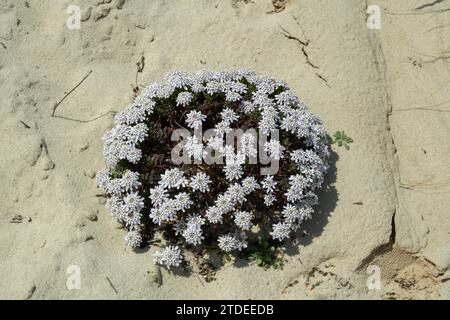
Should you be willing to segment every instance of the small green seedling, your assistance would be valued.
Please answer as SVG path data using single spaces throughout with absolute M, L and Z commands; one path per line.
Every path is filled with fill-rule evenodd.
M 250 250 L 248 257 L 249 260 L 253 261 L 260 267 L 268 270 L 271 266 L 275 269 L 282 269 L 284 264 L 284 260 L 282 257 L 282 255 L 276 247 L 270 245 L 267 240 L 263 240 Z
M 337 132 L 333 135 L 334 139 L 332 140 L 332 144 L 338 143 L 336 144 L 340 147 L 344 146 L 343 147 L 347 150 L 351 149 L 350 148 L 349 144 L 353 142 L 353 139 L 350 137 L 346 135 L 344 131 L 335 131 Z

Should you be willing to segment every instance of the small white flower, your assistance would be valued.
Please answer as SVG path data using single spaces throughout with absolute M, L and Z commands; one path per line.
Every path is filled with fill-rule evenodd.
M 137 192 L 133 192 L 126 195 L 124 199 L 124 208 L 129 212 L 140 212 L 144 206 L 144 200 L 142 197 L 141 198 Z
M 275 182 L 272 175 L 267 175 L 263 180 L 261 183 L 262 187 L 269 193 L 273 193 L 277 184 L 276 180 Z
M 187 141 L 185 147 L 186 150 L 189 156 L 192 157 L 197 160 L 202 160 L 205 153 L 204 148 L 203 150 L 203 145 L 200 141 L 199 143 L 199 138 L 195 136 L 189 136 L 191 137 L 187 137 Z
M 223 87 L 223 84 L 217 81 L 209 81 L 206 85 L 206 92 L 211 95 L 222 91 Z
M 147 125 L 143 123 L 139 123 L 131 128 L 126 139 L 130 142 L 135 145 L 139 143 L 143 142 L 148 135 L 148 127 Z
M 214 224 L 218 223 L 222 223 L 223 219 L 223 211 L 218 208 L 219 207 L 213 206 L 207 209 L 205 215 L 209 222 Z
M 210 137 L 207 141 L 207 146 L 213 150 L 220 152 L 223 152 L 223 145 L 224 143 L 223 138 L 222 138 L 218 136 L 212 136 L 214 137 Z
M 129 213 L 125 216 L 123 221 L 130 231 L 131 230 L 138 230 L 139 228 L 140 223 L 141 225 L 142 214 L 138 212 L 135 212 L 131 214 Z
M 247 240 L 245 234 L 241 233 L 237 233 L 233 234 L 231 233 L 227 233 L 229 234 L 222 235 L 218 237 L 218 245 L 221 250 L 225 252 L 230 252 L 234 250 L 239 250 L 239 251 L 247 247 Z
M 131 163 L 136 164 L 139 162 L 142 157 L 142 150 L 130 145 L 125 148 L 125 156 L 121 158 L 124 159 L 126 159 L 131 162 Z
M 211 181 L 208 175 L 203 172 L 198 172 L 197 174 L 192 177 L 191 176 L 190 186 L 194 192 L 195 191 L 206 192 L 210 190 L 209 185 Z
M 188 216 L 186 220 L 188 225 L 190 224 L 194 224 L 199 226 L 204 225 L 206 220 L 201 216 L 198 214 L 192 214 Z
M 181 192 L 175 196 L 175 208 L 177 211 L 181 211 L 183 212 L 188 209 L 190 208 L 193 203 L 189 196 L 186 192 Z
M 232 210 L 233 206 L 233 201 L 227 192 L 226 194 L 220 195 L 218 197 L 215 202 L 215 205 L 217 208 L 222 214 L 227 213 Z
M 189 92 L 182 92 L 180 93 L 179 93 L 176 100 L 177 102 L 177 106 L 185 106 L 189 104 L 191 102 L 192 98 L 192 94 Z
M 214 129 L 215 133 L 219 136 L 223 136 L 226 133 L 228 133 L 232 131 L 232 128 L 230 128 L 230 123 L 227 121 L 223 120 L 216 124 Z
M 172 267 L 177 267 L 182 263 L 183 259 L 182 254 L 181 256 L 181 251 L 178 246 L 169 246 L 164 249 L 162 253 L 158 251 L 154 253 L 154 263 L 157 264 L 166 266 L 170 271 L 171 266 Z
M 275 196 L 272 194 L 266 194 L 264 197 L 264 204 L 268 207 L 270 207 L 276 200 Z
M 238 183 L 235 183 L 228 187 L 227 194 L 234 203 L 241 203 L 245 201 L 246 201 L 246 194 L 243 187 Z
M 156 96 L 163 99 L 168 99 L 172 94 L 175 88 L 176 87 L 170 84 L 157 84 L 156 89 Z
M 152 203 L 154 206 L 158 206 L 166 200 L 168 196 L 167 193 L 167 191 L 163 186 L 159 185 L 151 189 L 150 190 L 150 199 Z
M 108 184 L 106 186 L 106 192 L 110 194 L 115 195 L 117 196 L 122 194 L 125 190 L 125 189 L 122 183 L 122 179 L 110 179 Z
M 263 88 L 264 84 L 258 81 L 259 82 L 257 85 L 258 90 L 257 91 L 253 93 L 252 98 L 253 102 L 258 105 L 262 107 L 267 106 L 265 105 L 270 105 L 272 104 L 272 100 L 268 97 L 268 91 L 271 91 L 269 90 L 265 90 L 265 88 Z
M 236 238 L 231 234 L 225 234 L 227 235 L 222 235 L 218 237 L 218 245 L 221 250 L 225 252 L 230 252 L 236 249 L 237 249 L 238 246 Z
M 250 132 L 246 132 L 241 136 L 240 141 L 241 145 L 241 149 L 240 151 L 243 155 L 251 157 L 256 157 L 257 155 L 257 139 L 256 134 L 254 134 Z
M 227 91 L 225 97 L 226 101 L 234 102 L 237 101 L 238 101 L 243 98 L 242 97 L 239 93 L 231 91 Z
M 305 205 L 300 207 L 299 208 L 299 221 L 302 221 L 307 220 L 312 218 L 312 214 L 314 211 L 314 210 L 311 206 L 307 205 Z
M 257 106 L 251 102 L 249 101 L 243 101 L 240 106 L 241 110 L 245 113 L 250 113 L 255 111 Z
M 264 151 L 268 152 L 269 156 L 275 159 L 276 160 L 281 160 L 279 159 L 283 158 L 283 153 L 285 148 L 282 146 L 278 140 L 271 139 L 269 142 L 265 142 L 264 149 Z
M 234 180 L 241 178 L 244 172 L 241 164 L 236 162 L 230 162 L 232 163 L 228 163 L 224 166 L 223 170 L 225 174 L 226 179 L 231 181 Z
M 121 198 L 115 196 L 111 196 L 108 200 L 107 198 L 106 206 L 110 212 L 113 217 L 118 221 L 120 222 L 124 222 L 125 218 L 127 217 L 128 213 L 124 208 L 124 206 L 123 202 Z
M 118 112 L 115 116 L 116 121 L 121 124 L 125 124 L 129 125 L 136 124 L 140 122 L 144 121 L 145 117 L 152 112 L 154 106 L 154 102 L 138 96 L 133 104 L 130 105 L 122 111 Z
M 276 224 L 273 224 L 273 231 L 269 233 L 271 234 L 273 239 L 277 240 L 281 240 L 280 241 L 286 238 L 288 238 L 291 231 L 291 224 L 284 222 L 280 222 Z
M 252 213 L 245 211 L 238 211 L 234 213 L 235 218 L 234 221 L 237 226 L 243 230 L 248 230 L 250 229 L 252 225 L 251 221 L 253 218 L 254 217 Z
M 280 93 L 275 96 L 275 99 L 278 103 L 279 104 L 283 106 L 286 105 L 296 105 L 299 103 L 299 99 L 298 98 L 292 91 L 288 90 L 287 90 Z
M 124 190 L 126 191 L 130 191 L 135 190 L 141 186 L 141 182 L 139 180 L 139 174 L 136 172 L 132 172 L 134 171 L 127 170 L 122 176 L 121 180 L 120 178 L 120 183 Z
M 308 184 L 306 178 L 299 174 L 288 177 L 290 186 L 288 190 L 285 194 L 289 202 L 294 202 L 300 200 L 304 196 L 305 190 Z
M 260 187 L 257 181 L 254 177 L 250 176 L 251 177 L 247 177 L 242 180 L 242 186 L 244 190 L 245 193 L 248 194 L 254 191 L 258 188 Z
M 264 107 L 264 109 L 261 113 L 261 119 L 259 123 L 259 127 L 264 134 L 269 135 L 272 131 L 277 129 L 277 124 L 278 114 L 274 107 L 272 106 L 266 106 L 268 107 Z
M 234 111 L 229 108 L 226 108 L 220 113 L 223 121 L 228 123 L 229 124 L 230 124 L 238 120 L 239 119 L 238 116 L 235 111 Z
M 154 223 L 160 225 L 164 222 L 172 221 L 175 219 L 177 210 L 177 205 L 176 200 L 170 199 L 165 199 L 167 200 L 163 202 L 160 207 L 155 208 L 151 208 L 149 217 L 153 220 Z
M 182 235 L 185 239 L 188 244 L 195 245 L 201 244 L 201 243 L 204 238 L 203 234 L 202 233 L 201 224 L 199 224 L 195 221 L 191 222 L 187 222 L 186 228 L 182 233 Z
M 138 231 L 134 230 L 129 232 L 128 232 L 125 238 L 127 245 L 133 248 L 136 248 L 140 246 L 142 242 L 142 237 Z
M 196 129 L 200 128 L 202 124 L 202 122 L 206 120 L 206 116 L 201 113 L 200 111 L 192 110 L 187 114 L 186 121 L 187 125 L 191 128 Z
M 161 175 L 161 179 L 159 183 L 163 187 L 168 189 L 173 188 L 179 189 L 181 187 L 185 187 L 187 183 L 187 179 L 184 177 L 184 173 L 179 169 L 178 168 L 174 168 L 172 169 L 168 169 Z
M 295 206 L 291 204 L 286 204 L 283 209 L 282 212 L 282 214 L 286 221 L 292 223 L 296 222 L 296 220 L 300 218 L 300 210 Z

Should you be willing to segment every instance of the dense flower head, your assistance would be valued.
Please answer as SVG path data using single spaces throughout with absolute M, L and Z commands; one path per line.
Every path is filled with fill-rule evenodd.
M 264 150 L 265 151 L 267 151 L 270 156 L 277 160 L 281 159 L 283 156 L 283 152 L 285 148 L 282 146 L 279 140 L 271 139 L 270 141 L 265 143 Z
M 189 104 L 191 102 L 192 98 L 192 94 L 189 92 L 181 92 L 177 97 L 177 105 L 185 106 Z
M 238 211 L 234 213 L 235 219 L 234 221 L 237 226 L 243 230 L 248 230 L 251 228 L 252 224 L 251 220 L 253 219 L 253 214 L 249 212 L 245 211 Z
M 234 234 L 232 233 L 225 234 L 218 237 L 218 245 L 221 250 L 225 252 L 230 252 L 235 250 L 240 251 L 245 248 L 247 247 L 247 239 L 244 233 L 235 232 Z
M 107 167 L 97 173 L 97 185 L 108 197 L 106 205 L 112 216 L 126 227 L 128 233 L 125 238 L 127 244 L 134 248 L 141 246 L 157 231 L 171 234 L 169 240 L 188 248 L 214 244 L 225 252 L 241 251 L 247 247 L 249 235 L 254 226 L 269 225 L 272 241 L 284 241 L 306 220 L 313 216 L 315 206 L 318 202 L 317 192 L 323 184 L 328 167 L 329 152 L 326 131 L 320 119 L 309 111 L 305 104 L 283 82 L 267 76 L 259 76 L 250 70 L 204 71 L 193 73 L 174 70 L 166 74 L 164 82 L 151 84 L 128 106 L 115 115 L 115 126 L 103 136 L 103 152 Z M 190 165 L 170 163 L 158 157 L 168 155 L 172 146 L 169 134 L 181 127 L 192 133 L 183 140 L 183 150 L 194 163 Z M 154 255 L 154 262 L 169 268 L 179 266 L 183 259 L 180 247 L 171 245 Z M 260 157 L 262 153 L 280 163 L 279 173 L 263 174 L 251 161 Z M 219 165 L 208 165 L 203 162 L 210 151 L 226 160 Z M 237 136 L 237 148 L 226 143 L 225 136 L 241 128 L 246 131 Z M 204 137 L 195 135 L 200 129 L 213 131 L 212 136 Z M 261 143 L 258 134 L 271 138 Z
M 202 113 L 198 111 L 192 110 L 187 114 L 186 121 L 187 125 L 191 128 L 198 129 L 202 124 L 202 122 L 206 120 L 206 116 L 202 114 Z
M 203 172 L 200 172 L 195 175 L 191 177 L 190 186 L 194 192 L 195 191 L 205 192 L 209 191 L 209 185 L 211 182 L 210 178 L 207 174 Z
M 183 259 L 180 248 L 177 246 L 167 246 L 162 252 L 156 251 L 154 254 L 154 262 L 158 264 L 166 266 L 169 270 L 172 267 L 177 267 L 182 263 Z

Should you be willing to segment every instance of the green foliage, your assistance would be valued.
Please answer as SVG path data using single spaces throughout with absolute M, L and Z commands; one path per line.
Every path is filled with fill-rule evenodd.
M 350 148 L 349 144 L 353 142 L 353 139 L 350 137 L 346 135 L 344 131 L 336 131 L 336 132 L 333 136 L 334 138 L 331 143 L 333 144 L 337 144 L 339 147 L 343 147 L 342 146 L 347 150 L 351 149 Z
M 279 249 L 273 245 L 271 245 L 268 240 L 263 240 L 258 243 L 249 250 L 248 255 L 248 259 L 255 262 L 258 266 L 268 270 L 271 266 L 275 269 L 282 269 L 284 264 L 284 260 L 281 253 Z

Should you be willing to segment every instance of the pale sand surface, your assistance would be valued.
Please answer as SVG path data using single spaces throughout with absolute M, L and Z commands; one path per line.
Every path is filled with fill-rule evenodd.
M 366 25 L 366 1 L 290 1 L 282 13 L 266 14 L 274 8 L 269 0 L 239 1 L 164 1 L 126 0 L 121 10 L 117 0 L 91 0 L 69 1 L 31 0 L 26 1 L 3 0 L 0 13 L 0 298 L 15 299 L 85 298 L 92 299 L 236 298 L 299 299 L 336 298 L 438 298 L 450 299 L 450 71 L 450 9 L 448 1 L 414 10 L 428 1 L 378 1 L 382 18 L 381 31 L 369 30 Z M 125 231 L 117 228 L 99 197 L 93 173 L 104 166 L 101 137 L 113 124 L 112 112 L 121 109 L 131 101 L 136 83 L 136 63 L 144 55 L 145 67 L 137 79 L 140 87 L 157 80 L 173 68 L 189 70 L 249 67 L 260 73 L 282 79 L 323 119 L 329 133 L 344 129 L 354 140 L 350 152 L 333 146 L 335 160 L 315 218 L 305 226 L 306 235 L 290 249 L 284 269 L 266 271 L 251 264 L 247 266 L 227 264 L 217 272 L 215 281 L 207 283 L 195 275 L 173 275 L 162 269 L 162 286 L 152 283 L 154 247 L 136 252 L 126 248 L 123 239 Z M 74 3 L 83 9 L 81 30 L 68 30 L 66 7 Z M 379 265 L 382 276 L 382 290 L 367 290 L 367 265 Z M 66 268 L 71 265 L 81 266 L 81 290 L 68 290 Z M 92 74 L 57 108 L 56 117 L 51 117 L 53 106 L 91 70 Z M 283 28 L 292 36 L 310 43 L 304 48 L 312 65 L 308 64 L 300 43 L 283 35 Z M 22 223 L 10 223 L 14 215 L 23 215 Z M 97 221 L 90 221 L 91 215 L 97 215 Z

